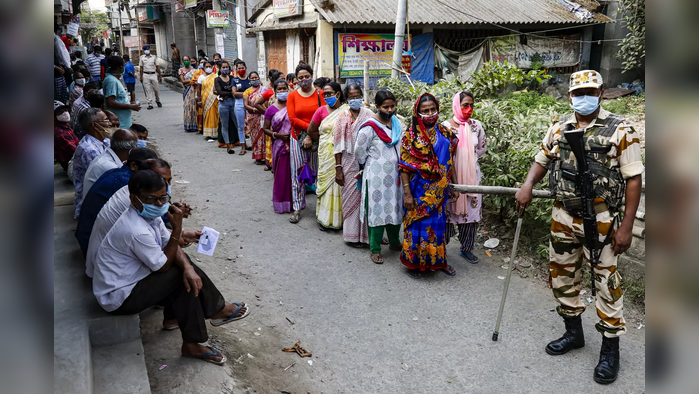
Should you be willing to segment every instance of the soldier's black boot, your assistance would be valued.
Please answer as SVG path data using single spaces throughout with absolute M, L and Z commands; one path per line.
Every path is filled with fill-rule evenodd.
M 573 349 L 576 349 L 584 347 L 585 343 L 582 325 L 582 321 L 580 316 L 569 318 L 564 318 L 566 331 L 562 337 L 549 343 L 546 347 L 546 352 L 551 355 L 561 355 L 566 353 Z
M 619 367 L 620 358 L 619 351 L 619 337 L 611 338 L 603 337 L 602 347 L 601 348 L 599 362 L 594 371 L 594 379 L 597 383 L 604 384 L 609 384 L 615 381 L 617 378 Z

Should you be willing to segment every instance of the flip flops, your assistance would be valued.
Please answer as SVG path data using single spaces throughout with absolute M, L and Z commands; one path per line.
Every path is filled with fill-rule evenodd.
M 232 303 L 239 307 L 234 311 L 232 315 L 227 318 L 215 319 L 210 320 L 211 325 L 216 326 L 220 326 L 227 323 L 234 321 L 240 320 L 246 317 L 250 314 L 251 308 L 244 303 Z M 238 313 L 242 308 L 246 308 L 246 310 L 242 316 L 236 317 Z
M 451 265 L 448 265 L 447 268 L 446 268 L 442 270 L 445 274 L 449 276 L 453 276 L 456 275 L 456 272 Z
M 289 222 L 294 223 L 294 224 L 299 223 L 301 217 L 300 212 L 293 212 L 291 217 L 289 218 Z
M 221 358 L 222 357 L 220 361 L 216 361 L 211 359 L 207 359 L 207 357 L 220 355 L 219 354 L 216 350 L 216 349 L 210 346 L 206 346 L 207 348 L 211 350 L 211 352 L 205 353 L 201 355 L 197 356 L 188 356 L 183 354 L 182 356 L 187 358 L 200 359 L 206 362 L 211 363 L 217 365 L 224 365 L 227 360 L 228 359 L 224 356 L 226 355 L 221 354 Z
M 465 253 L 461 252 L 460 255 L 462 257 L 472 264 L 477 264 L 479 261 L 478 257 L 471 253 Z
M 383 264 L 384 262 L 383 258 L 380 253 L 374 254 L 372 253 L 370 256 L 372 262 L 376 264 Z
M 408 273 L 409 276 L 414 279 L 421 279 L 422 277 L 422 275 L 420 271 L 418 270 L 409 270 Z

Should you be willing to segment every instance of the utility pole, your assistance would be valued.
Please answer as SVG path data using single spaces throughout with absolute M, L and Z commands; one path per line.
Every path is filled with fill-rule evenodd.
M 119 1 L 117 9 L 119 13 L 119 21 L 120 41 L 120 52 L 123 57 L 124 53 L 123 29 L 122 16 L 122 12 L 123 6 L 124 8 L 123 2 Z
M 400 72 L 396 69 L 400 69 L 402 61 L 402 52 L 405 34 L 405 28 L 407 17 L 407 0 L 398 0 L 398 6 L 395 30 L 395 38 L 391 76 L 393 78 L 399 78 Z

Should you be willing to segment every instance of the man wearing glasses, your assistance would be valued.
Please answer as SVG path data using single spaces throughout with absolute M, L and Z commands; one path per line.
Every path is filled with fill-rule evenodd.
M 135 314 L 155 305 L 164 305 L 164 319 L 176 321 L 172 329 L 180 329 L 183 340 L 181 354 L 186 357 L 196 358 L 219 365 L 225 364 L 226 357 L 212 347 L 200 345 L 208 340 L 205 319 L 211 319 L 211 324 L 217 326 L 246 317 L 251 311 L 245 303 L 227 303 L 206 274 L 194 264 L 178 245 L 182 231 L 183 211 L 170 204 L 170 196 L 167 192 L 167 183 L 161 175 L 151 170 L 143 170 L 134 174 L 129 181 L 130 206 L 111 228 L 102 242 L 95 263 L 93 291 L 100 305 L 108 312 L 116 314 Z M 172 234 L 165 228 L 162 218 L 166 214 L 173 228 Z

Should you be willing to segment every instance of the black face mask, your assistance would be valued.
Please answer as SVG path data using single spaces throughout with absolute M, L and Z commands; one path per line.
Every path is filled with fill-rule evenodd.
M 395 113 L 395 111 L 391 112 L 386 112 L 379 110 L 378 112 L 379 116 L 382 120 L 386 121 L 390 120 Z

